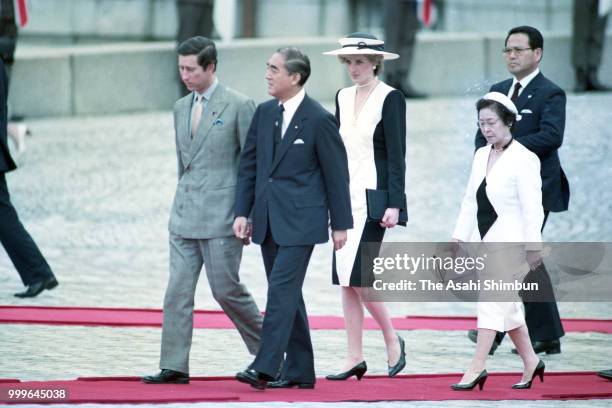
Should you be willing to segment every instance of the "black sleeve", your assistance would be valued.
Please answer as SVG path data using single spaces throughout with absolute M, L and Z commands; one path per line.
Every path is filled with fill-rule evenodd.
M 543 156 L 557 149 L 562 145 L 565 125 L 566 96 L 563 90 L 559 88 L 554 88 L 546 97 L 541 108 L 539 127 L 538 131 L 521 137 L 520 142 L 528 149 L 539 156 Z
M 336 121 L 338 122 L 338 126 L 339 128 L 341 124 L 340 120 L 340 116 L 339 99 L 338 100 L 340 90 L 338 90 L 335 97 L 335 113 Z
M 0 60 L 0 138 L 3 144 L 7 144 L 7 129 L 8 121 L 7 117 L 8 87 L 8 82 L 5 69 L 4 64 L 2 60 Z
M 406 105 L 404 96 L 399 90 L 394 90 L 387 95 L 383 104 L 382 115 L 382 119 L 387 157 L 388 175 L 389 208 L 397 208 L 406 211 L 405 180 L 406 162 L 405 164 L 406 144 Z
M 236 191 L 235 216 L 249 217 L 254 203 L 256 178 L 257 172 L 257 131 L 258 119 L 260 112 L 260 105 L 256 109 L 248 131 L 243 149 L 241 153 L 239 164 Z
M 349 183 L 348 160 L 344 144 L 338 131 L 338 123 L 331 114 L 327 113 L 319 119 L 315 149 L 321 169 L 328 199 L 328 203 L 331 226 L 333 231 L 349 229 L 353 227 L 353 221 L 351 209 Z

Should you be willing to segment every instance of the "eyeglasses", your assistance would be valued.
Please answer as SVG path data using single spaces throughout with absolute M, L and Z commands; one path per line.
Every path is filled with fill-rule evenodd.
M 534 49 L 530 47 L 523 48 L 513 47 L 510 48 L 508 47 L 502 50 L 503 53 L 507 55 L 514 53 L 517 55 L 522 55 L 525 51 Z
M 477 126 L 482 130 L 483 130 L 488 127 L 490 129 L 494 127 L 500 120 L 501 119 L 496 119 L 498 120 L 488 122 L 480 121 L 477 122 Z

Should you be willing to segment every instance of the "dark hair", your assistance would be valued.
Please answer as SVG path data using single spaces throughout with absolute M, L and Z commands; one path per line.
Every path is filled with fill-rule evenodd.
M 533 27 L 529 26 L 520 26 L 511 29 L 508 33 L 504 43 L 506 47 L 508 39 L 511 35 L 521 33 L 527 35 L 529 40 L 529 46 L 533 49 L 539 48 L 543 50 L 544 40 L 542 35 L 539 30 Z
M 207 69 L 210 64 L 214 64 L 214 72 L 217 68 L 217 52 L 215 44 L 213 41 L 205 37 L 200 36 L 196 36 L 188 39 L 177 46 L 177 53 L 183 56 L 196 55 L 198 64 L 204 69 Z
M 311 73 L 310 62 L 308 56 L 295 47 L 290 46 L 288 47 L 283 47 L 276 50 L 276 52 L 284 57 L 285 61 L 285 66 L 289 74 L 300 74 L 300 78 L 299 85 L 302 86 L 306 83 Z
M 512 131 L 516 122 L 516 115 L 507 108 L 502 104 L 496 101 L 488 99 L 479 99 L 476 104 L 477 113 L 483 109 L 488 108 L 492 110 L 497 114 L 504 124 L 510 127 Z
M 367 59 L 371 63 L 374 65 L 374 75 L 378 76 L 383 73 L 384 69 L 384 56 L 377 54 L 354 54 L 357 55 L 361 55 Z M 347 57 L 350 55 L 339 55 L 338 58 L 342 64 L 348 63 Z

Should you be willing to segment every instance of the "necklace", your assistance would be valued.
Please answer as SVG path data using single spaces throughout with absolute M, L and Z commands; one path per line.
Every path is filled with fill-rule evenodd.
M 510 137 L 508 142 L 504 144 L 504 145 L 500 147 L 496 147 L 495 145 L 492 145 L 492 148 L 495 153 L 501 153 L 510 145 L 514 138 Z
M 357 93 L 358 89 L 356 90 L 355 95 L 354 115 L 353 118 L 353 125 L 356 125 L 360 114 L 363 108 L 368 100 L 370 96 L 376 88 L 377 82 L 379 80 L 375 77 L 373 81 L 371 81 L 367 84 L 361 86 L 357 85 L 357 88 L 363 88 L 370 85 L 376 84 L 370 88 L 367 93 L 363 98 L 360 104 L 357 106 Z
M 357 88 L 364 88 L 369 86 L 376 82 L 379 79 L 375 76 L 371 81 L 365 84 L 361 85 L 356 85 Z

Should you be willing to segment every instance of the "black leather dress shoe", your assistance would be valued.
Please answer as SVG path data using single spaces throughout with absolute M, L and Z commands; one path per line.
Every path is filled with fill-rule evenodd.
M 598 372 L 597 374 L 601 377 L 612 381 L 612 369 L 608 370 L 603 370 Z
M 556 340 L 548 341 L 535 341 L 531 343 L 536 354 L 542 353 L 551 354 L 557 354 L 561 353 L 560 340 Z M 512 349 L 512 354 L 518 354 L 518 351 L 516 349 Z
M 468 331 L 468 337 L 473 343 L 477 343 L 477 341 L 478 331 L 473 329 L 472 329 Z M 497 335 L 493 343 L 489 352 L 489 355 L 493 355 L 500 344 L 500 343 L 497 339 Z
M 167 369 L 163 369 L 157 374 L 143 377 L 141 380 L 143 383 L 154 384 L 189 384 L 190 379 L 188 374 L 172 370 Z
M 252 387 L 260 390 L 264 390 L 267 386 L 268 382 L 273 380 L 273 378 L 263 373 L 261 373 L 251 368 L 245 370 L 237 373 L 235 378 L 240 382 L 248 384 Z
M 46 279 L 30 285 L 27 288 L 24 292 L 14 294 L 15 297 L 22 298 L 26 298 L 35 297 L 45 290 L 45 289 L 50 290 L 58 286 L 58 282 L 54 276 L 50 278 Z
M 279 380 L 277 381 L 272 381 L 267 383 L 268 388 L 291 388 L 296 387 L 300 389 L 315 389 L 315 383 L 305 383 L 287 380 Z

